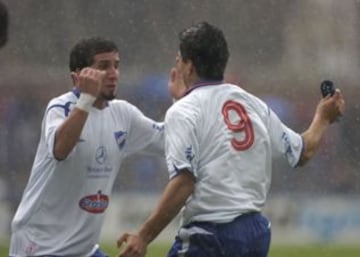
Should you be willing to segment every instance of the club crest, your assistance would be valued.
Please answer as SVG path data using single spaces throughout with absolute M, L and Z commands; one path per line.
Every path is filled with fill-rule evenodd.
M 120 150 L 123 148 L 126 142 L 127 132 L 121 131 L 116 131 L 118 132 L 114 132 L 115 139 L 118 146 Z

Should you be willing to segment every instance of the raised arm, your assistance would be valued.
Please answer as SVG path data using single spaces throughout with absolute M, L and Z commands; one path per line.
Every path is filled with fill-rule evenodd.
M 299 167 L 305 165 L 313 156 L 316 152 L 319 146 L 324 133 L 329 124 L 330 124 L 337 120 L 344 112 L 345 104 L 341 91 L 337 89 L 333 97 L 328 96 L 328 97 L 321 99 L 317 106 L 312 122 L 309 127 L 302 135 L 304 142 L 304 149 L 300 158 Z
M 88 116 L 88 113 L 91 107 L 94 103 L 98 94 L 104 75 L 104 71 L 99 70 L 91 68 L 85 68 L 80 71 L 80 74 L 72 73 L 73 78 L 81 93 L 77 103 L 76 103 L 75 107 L 71 112 L 69 116 L 64 122 L 57 130 L 55 136 L 54 153 L 54 157 L 58 160 L 64 160 L 72 150 L 76 144 L 79 138 Z

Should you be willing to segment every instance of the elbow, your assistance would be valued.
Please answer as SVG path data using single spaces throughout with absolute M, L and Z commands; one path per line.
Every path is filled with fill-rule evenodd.
M 53 154 L 54 158 L 58 161 L 62 161 L 66 159 L 68 157 L 68 153 L 65 153 L 67 152 L 60 150 L 62 149 L 58 149 L 61 147 L 55 146 L 54 145 Z
M 66 159 L 67 157 L 67 155 L 56 154 L 54 151 L 54 158 L 58 161 L 62 161 Z
M 296 167 L 300 167 L 305 166 L 305 165 L 309 160 L 310 158 L 304 156 L 300 156 L 302 157 L 300 158 L 298 163 L 297 163 Z
M 298 166 L 305 166 L 308 162 L 313 156 L 315 154 L 315 150 L 313 149 L 308 149 L 310 148 L 306 149 L 306 147 L 301 154 L 299 161 L 297 165 Z

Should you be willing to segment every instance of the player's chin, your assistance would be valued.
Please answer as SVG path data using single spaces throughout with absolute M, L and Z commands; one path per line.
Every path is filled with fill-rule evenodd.
M 116 87 L 112 86 L 112 87 L 110 86 L 108 87 L 103 90 L 102 91 L 102 97 L 107 100 L 112 100 L 116 98 Z
M 116 98 L 116 94 L 113 92 L 109 93 L 104 93 L 102 94 L 102 98 L 108 101 L 110 101 Z

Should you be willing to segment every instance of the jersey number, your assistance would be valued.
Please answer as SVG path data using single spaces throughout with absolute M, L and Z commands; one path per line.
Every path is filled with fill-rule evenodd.
M 224 117 L 224 121 L 228 128 L 230 130 L 234 132 L 239 132 L 244 133 L 243 139 L 239 140 L 235 138 L 232 138 L 231 143 L 234 148 L 238 151 L 242 151 L 246 150 L 251 147 L 254 141 L 254 132 L 253 128 L 252 123 L 244 107 L 240 103 L 230 100 L 224 103 L 222 110 L 222 113 Z M 229 119 L 229 115 L 230 111 L 234 111 L 239 116 L 240 120 L 238 123 L 234 123 Z

